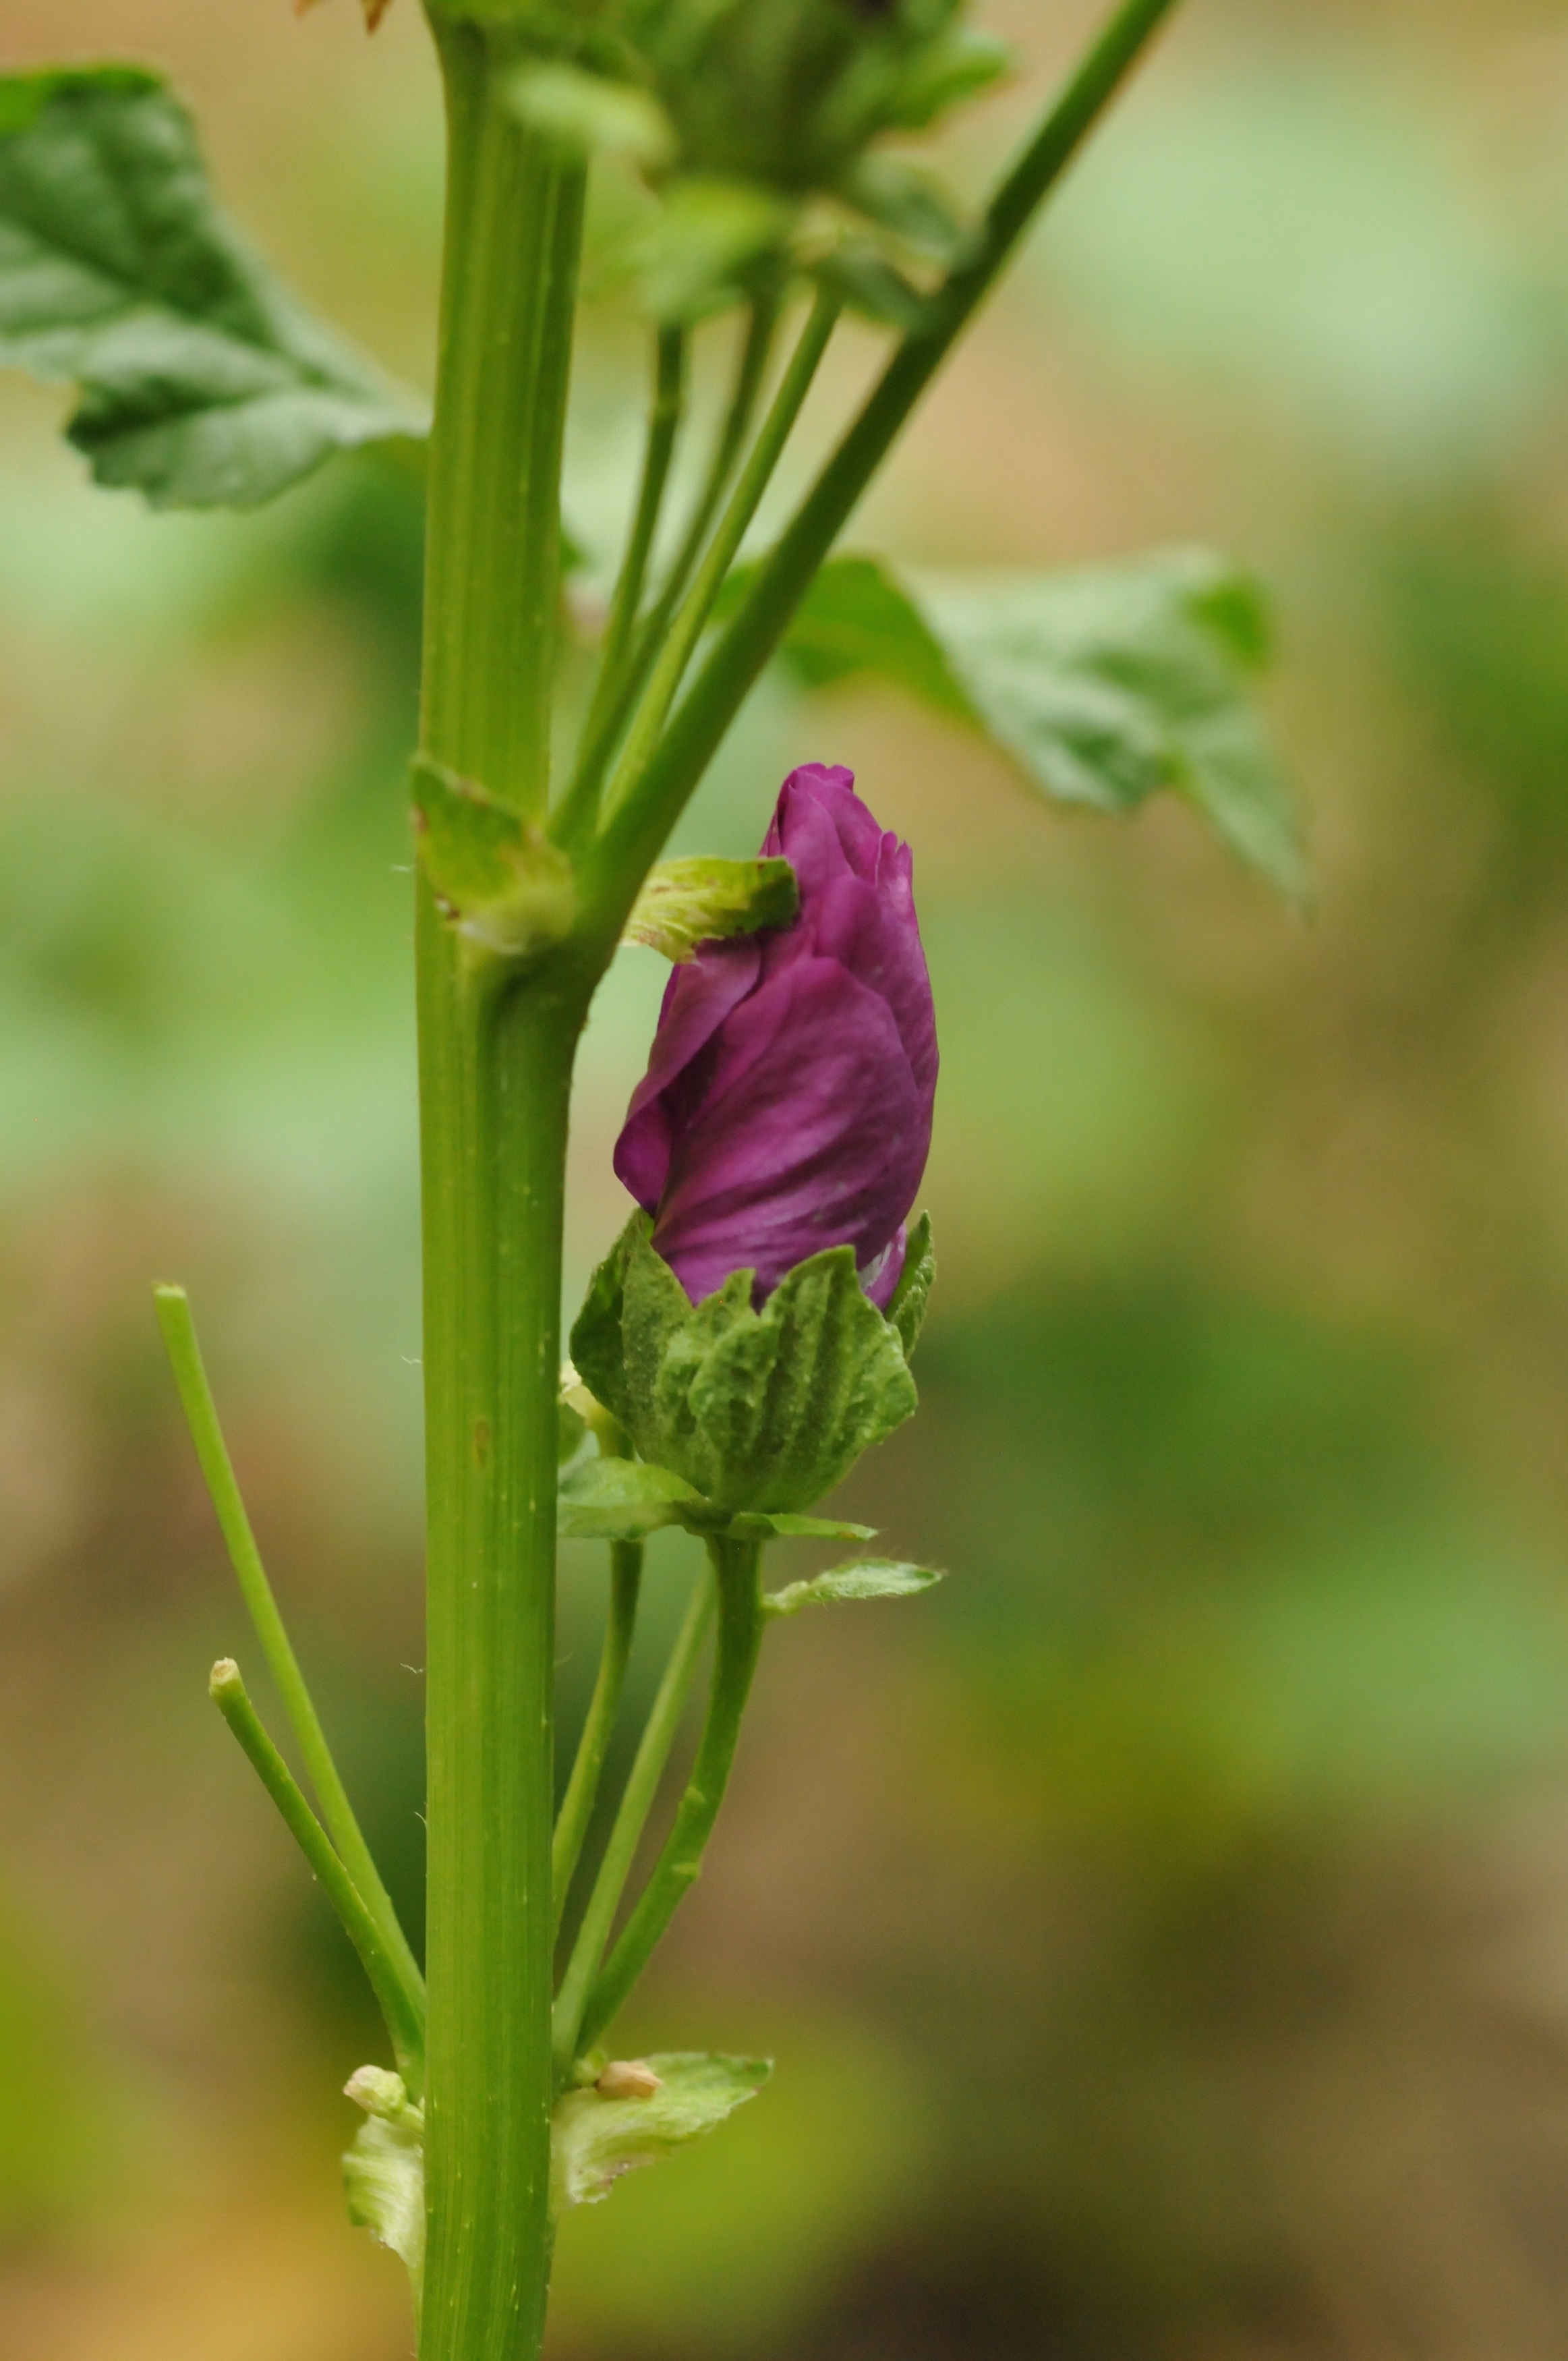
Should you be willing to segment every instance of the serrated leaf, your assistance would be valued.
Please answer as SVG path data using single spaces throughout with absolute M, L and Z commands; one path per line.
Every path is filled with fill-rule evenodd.
M 413 763 L 412 794 L 421 862 L 458 930 L 485 949 L 510 957 L 524 957 L 563 938 L 577 910 L 575 873 L 568 859 L 532 825 L 478 785 L 421 755 Z
M 697 1499 L 691 1485 L 667 1467 L 598 1455 L 585 1460 L 563 1477 L 558 1495 L 558 1529 L 563 1537 L 576 1539 L 640 1539 L 662 1526 L 681 1521 L 683 1506 Z
M 743 1511 L 732 1517 L 729 1529 L 738 1533 L 784 1538 L 868 1541 L 875 1537 L 875 1529 L 846 1521 L 819 1519 L 797 1514 Z
M 652 171 L 672 162 L 676 149 L 676 136 L 666 111 L 650 91 L 634 83 L 616 81 L 560 60 L 521 66 L 509 78 L 506 87 L 507 101 L 519 118 L 538 133 L 584 154 L 621 155 Z
M 1184 794 L 1235 852 L 1294 900 L 1304 897 L 1306 879 L 1299 806 L 1251 699 L 1251 681 L 1267 652 L 1267 615 L 1257 587 L 1243 571 L 1208 552 L 1178 550 L 1113 566 L 1066 572 L 961 579 L 894 568 L 862 557 L 836 560 L 822 570 L 793 625 L 784 653 L 800 677 L 819 687 L 862 671 L 879 673 L 938 709 L 981 729 L 1009 753 L 1028 778 L 1058 800 L 1109 813 L 1128 813 L 1162 789 Z
M 342 2159 L 348 2218 L 400 2257 L 418 2292 L 423 2265 L 425 2220 L 422 2163 L 423 2110 L 409 2103 L 400 2077 L 381 2070 L 361 2069 L 347 2084 L 347 2094 L 367 2109 L 368 2117 Z
M 839 1567 L 810 1579 L 797 1582 L 764 1598 L 764 1612 L 771 1617 L 788 1617 L 811 1605 L 916 1596 L 930 1588 L 946 1577 L 940 1571 L 909 1564 L 889 1561 L 861 1561 Z
M 192 119 L 162 79 L 137 68 L 110 66 L 0 78 L 0 364 L 79 386 L 81 400 L 66 432 L 103 485 L 137 488 L 154 507 L 254 506 L 271 498 L 343 448 L 423 435 L 424 408 L 309 315 L 251 250 L 213 199 Z
M 553 2200 L 557 2213 L 570 2204 L 601 2202 L 624 2172 L 656 2163 L 674 2148 L 715 2128 L 765 2084 L 772 2073 L 772 2060 L 689 2053 L 662 2053 L 646 2060 L 663 2086 L 648 2097 L 607 2098 L 592 2088 L 570 2092 L 557 2103 L 552 2123 Z
M 898 1332 L 906 1360 L 911 1360 L 923 1323 L 937 1269 L 929 1213 L 923 1213 L 907 1237 L 904 1267 L 884 1316 Z
M 799 910 L 799 892 L 794 871 L 787 860 L 773 857 L 750 861 L 730 861 L 701 856 L 657 863 L 644 882 L 628 921 L 623 940 L 653 949 L 675 964 L 690 961 L 701 942 L 792 925 Z

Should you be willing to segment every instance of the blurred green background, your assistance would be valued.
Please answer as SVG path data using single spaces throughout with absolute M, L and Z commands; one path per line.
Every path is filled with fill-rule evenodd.
M 928 1188 L 943 1271 L 921 1359 L 922 1417 L 859 1473 L 843 1504 L 953 1578 L 926 1601 L 804 1620 L 777 1633 L 712 1864 L 626 2029 L 628 2044 L 773 2050 L 774 2086 L 723 2132 L 565 2228 L 554 2361 L 1548 2361 L 1568 2342 L 1568 16 L 1559 0 L 1191 0 L 856 524 L 855 542 L 946 565 L 1090 560 L 1173 540 L 1214 543 L 1259 568 L 1278 602 L 1276 729 L 1312 804 L 1319 908 L 1306 924 L 1277 906 L 1173 806 L 1123 828 L 1047 814 L 992 756 L 883 693 L 759 693 L 685 828 L 687 844 L 748 851 L 790 764 L 849 761 L 879 816 L 913 840 L 946 1061 Z M 254 520 L 160 519 L 85 488 L 49 393 L 0 386 L 0 2347 L 8 2361 L 393 2361 L 411 2346 L 399 2266 L 341 2222 L 335 2162 L 353 2119 L 337 2089 L 377 2040 L 343 1946 L 204 1699 L 208 1662 L 247 1639 L 155 1342 L 147 1282 L 190 1284 L 261 1538 L 391 1877 L 416 1909 L 420 1868 L 419 1336 L 407 852 L 400 766 L 412 732 L 420 521 L 406 487 L 347 464 Z M 429 381 L 441 168 L 437 93 L 412 0 L 367 45 L 345 0 L 296 23 L 282 0 L 5 0 L 5 63 L 135 51 L 172 66 L 201 111 L 220 185 L 294 280 L 398 368 Z M 624 1215 L 609 1149 L 648 1041 L 663 971 L 632 951 L 606 985 L 583 1058 L 570 1245 L 572 1295 Z M 601 559 L 634 460 L 641 346 L 608 302 L 585 320 L 567 515 Z M 972 187 L 1092 16 L 1074 0 L 997 0 L 1031 71 L 951 146 Z M 584 1546 L 564 1556 L 562 1675 L 575 1713 L 590 1681 L 603 1568 Z M 806 423 L 819 449 L 874 354 L 854 340 Z M 656 1563 L 642 1679 L 690 1571 L 674 1545 Z

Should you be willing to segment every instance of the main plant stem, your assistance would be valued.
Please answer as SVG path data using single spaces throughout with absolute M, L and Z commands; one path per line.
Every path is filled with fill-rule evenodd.
M 417 931 L 423 1211 L 427 1523 L 428 1899 L 427 2256 L 421 2361 L 534 2361 L 543 2335 L 548 2274 L 555 1435 L 564 1169 L 571 1068 L 589 982 L 560 953 L 517 975 L 482 965 L 421 883 Z M 531 816 L 547 802 L 550 696 L 559 588 L 559 473 L 581 214 L 582 178 L 509 115 L 487 37 L 472 25 L 438 27 L 448 107 L 449 188 L 437 402 L 431 454 L 422 731 L 425 753 Z

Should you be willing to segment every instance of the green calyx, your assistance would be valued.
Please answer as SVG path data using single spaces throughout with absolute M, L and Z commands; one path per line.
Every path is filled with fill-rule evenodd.
M 863 1294 L 850 1246 L 827 1249 L 791 1270 L 757 1311 L 751 1304 L 753 1272 L 738 1270 L 717 1292 L 695 1306 L 652 1244 L 652 1223 L 639 1212 L 595 1276 L 571 1337 L 572 1358 L 588 1387 L 628 1433 L 641 1459 L 678 1482 L 650 1508 L 651 1522 L 718 1523 L 748 1518 L 788 1517 L 808 1508 L 837 1486 L 865 1450 L 884 1439 L 916 1410 L 917 1398 L 909 1365 L 934 1271 L 928 1219 L 923 1217 L 910 1240 L 903 1278 L 885 1317 Z

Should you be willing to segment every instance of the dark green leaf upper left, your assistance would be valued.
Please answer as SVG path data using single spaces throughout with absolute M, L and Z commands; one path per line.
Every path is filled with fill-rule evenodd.
M 335 450 L 424 433 L 422 408 L 311 317 L 254 255 L 214 203 L 190 115 L 160 78 L 138 68 L 109 66 L 0 78 L 0 363 L 81 389 L 68 434 L 102 484 L 139 489 L 155 507 L 257 506 L 309 473 Z

